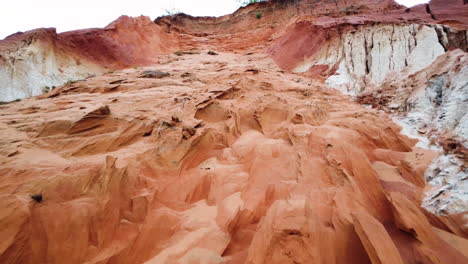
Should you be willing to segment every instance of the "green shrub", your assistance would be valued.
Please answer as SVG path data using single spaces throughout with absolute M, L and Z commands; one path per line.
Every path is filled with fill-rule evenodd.
M 245 1 L 247 0 L 237 0 L 237 1 L 241 6 L 245 6 L 251 4 L 259 2 L 258 0 L 251 0 Z
M 42 87 L 41 91 L 42 89 L 42 93 L 47 93 L 51 91 L 53 89 L 51 87 L 47 86 L 43 87 Z
M 261 19 L 263 15 L 262 13 L 258 12 L 256 14 L 256 18 L 259 19 Z

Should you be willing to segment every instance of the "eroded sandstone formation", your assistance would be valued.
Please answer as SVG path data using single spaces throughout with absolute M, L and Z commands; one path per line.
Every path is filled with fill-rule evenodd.
M 449 1 L 446 6 L 437 1 L 407 10 L 391 1 L 369 1 L 366 6 L 359 6 L 357 1 L 273 1 L 250 5 L 231 15 L 219 18 L 194 18 L 184 15 L 159 18 L 153 23 L 146 18 L 121 18 L 104 29 L 93 29 L 57 34 L 50 30 L 29 32 L 10 37 L 0 43 L 8 50 L 0 56 L 14 58 L 34 47 L 36 52 L 50 51 L 51 61 L 64 60 L 63 65 L 41 73 L 52 78 L 57 69 L 68 69 L 75 74 L 98 74 L 93 77 L 71 82 L 38 96 L 0 105 L 0 263 L 145 263 L 149 264 L 282 263 L 406 263 L 468 263 L 468 216 L 466 210 L 466 102 L 467 91 L 466 22 L 463 1 Z M 14 62 L 2 68 L 34 73 L 33 69 Z M 51 35 L 50 46 L 39 46 L 39 36 Z M 358 95 L 355 99 L 340 92 L 346 90 Z M 445 20 L 444 15 L 452 14 L 450 22 Z M 35 69 L 46 66 L 36 61 Z M 22 78 L 26 82 L 34 84 L 34 79 Z
M 51 88 L 104 73 L 108 71 L 119 69 L 126 67 L 156 63 L 155 56 L 164 52 L 177 51 L 177 42 L 165 33 L 147 17 L 132 18 L 123 16 L 118 19 L 103 29 L 91 29 L 74 31 L 57 34 L 55 29 L 38 29 L 23 33 L 17 33 L 0 41 L 0 101 L 8 101 L 38 95 L 47 91 Z

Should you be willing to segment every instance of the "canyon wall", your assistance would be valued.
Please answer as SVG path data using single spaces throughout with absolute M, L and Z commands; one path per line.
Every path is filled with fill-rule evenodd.
M 101 66 L 65 52 L 56 47 L 57 40 L 55 30 L 51 29 L 45 29 L 27 33 L 24 35 L 20 34 L 3 41 L 3 46 L 0 46 L 0 101 L 12 101 L 16 99 L 24 98 L 38 95 L 46 92 L 49 88 L 62 85 L 68 81 L 83 79 L 93 74 L 98 74 L 103 72 L 104 70 Z
M 220 52 L 215 55 L 206 54 L 211 47 L 199 48 L 195 54 L 161 56 L 158 65 L 109 73 L 61 87 L 41 96 L 1 106 L 0 126 L 1 140 L 1 226 L 0 261 L 6 263 L 188 263 L 360 263 L 467 263 L 465 252 L 467 232 L 463 213 L 432 214 L 421 208 L 425 183 L 424 172 L 437 153 L 416 147 L 416 141 L 404 136 L 386 113 L 363 107 L 337 91 L 293 74 L 282 72 L 267 55 Z M 160 78 L 147 78 L 144 72 L 158 70 L 170 74 Z
M 346 94 L 357 95 L 370 86 L 378 87 L 387 79 L 392 79 L 401 74 L 412 74 L 427 67 L 448 50 L 455 49 L 468 50 L 467 30 L 458 30 L 442 25 L 398 24 L 356 25 L 343 24 L 331 27 L 313 24 L 307 20 L 293 25 L 288 31 L 287 35 L 280 39 L 270 50 L 278 65 L 297 73 L 304 73 L 310 76 L 326 76 L 326 84 L 331 88 L 335 88 Z
M 156 19 L 121 17 L 104 29 L 89 29 L 56 34 L 54 30 L 38 30 L 14 35 L 0 42 L 0 77 L 12 84 L 1 95 L 12 100 L 26 95 L 28 99 L 0 104 L 0 263 L 175 264 L 353 263 L 360 264 L 423 264 L 468 263 L 467 150 L 468 69 L 466 4 L 460 0 L 437 1 L 407 9 L 391 1 L 327 1 L 305 0 L 260 2 L 240 9 L 234 14 L 218 18 L 195 18 L 181 14 Z M 38 96 L 40 85 L 67 83 Z
M 132 18 L 123 16 L 103 29 L 95 29 L 81 30 L 57 34 L 55 29 L 40 29 L 22 33 L 17 33 L 0 41 L 0 101 L 11 101 L 41 94 L 55 87 L 66 83 L 84 79 L 90 76 L 100 75 L 105 72 L 132 66 L 136 66 L 157 63 L 154 59 L 156 55 L 177 49 L 177 44 L 174 39 L 167 35 L 147 17 Z
M 268 50 L 278 65 L 285 69 L 311 78 L 323 80 L 328 87 L 356 97 L 357 101 L 385 111 L 393 115 L 395 119 L 403 128 L 403 133 L 420 140 L 419 146 L 441 151 L 442 156 L 435 160 L 425 176 L 435 188 L 428 193 L 424 206 L 434 212 L 464 212 L 468 210 L 465 180 L 468 175 L 466 157 L 468 144 L 467 129 L 468 90 L 466 53 L 468 49 L 467 15 L 468 7 L 463 1 L 450 1 L 442 3 L 432 0 L 429 4 L 417 6 L 410 9 L 387 11 L 387 16 L 377 17 L 373 13 L 351 14 L 340 19 L 327 14 L 317 19 L 304 18 L 289 24 L 281 35 Z M 452 16 L 447 21 L 449 12 Z
M 423 147 L 438 148 L 445 154 L 435 160 L 426 173 L 426 178 L 430 184 L 437 187 L 428 193 L 424 206 L 432 211 L 442 213 L 449 211 L 456 212 L 463 212 L 468 211 L 466 191 L 467 187 L 465 182 L 468 175 L 468 170 L 466 166 L 466 159 L 468 144 L 468 115 L 466 109 L 468 109 L 468 56 L 466 52 L 456 49 L 439 56 L 431 65 L 413 74 L 408 73 L 397 76 L 393 79 L 385 82 L 375 90 L 364 93 L 357 98 L 360 103 L 372 105 L 376 108 L 382 109 L 394 115 L 400 124 L 404 127 L 405 133 L 415 138 L 419 138 Z

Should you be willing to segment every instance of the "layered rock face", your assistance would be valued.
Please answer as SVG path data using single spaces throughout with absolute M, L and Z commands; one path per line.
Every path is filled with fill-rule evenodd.
M 457 221 L 464 221 L 461 215 L 442 216 L 428 215 L 419 207 L 425 182 L 424 171 L 435 154 L 415 147 L 415 141 L 399 134 L 399 129 L 384 113 L 363 108 L 338 92 L 294 75 L 281 73 L 265 55 L 239 55 L 228 53 L 211 56 L 203 54 L 161 57 L 158 67 L 126 70 L 71 84 L 38 98 L 33 98 L 2 107 L 2 220 L 4 228 L 1 258 L 4 263 L 323 263 L 432 263 L 429 259 L 439 259 L 441 263 L 463 263 L 467 260 L 458 246 L 465 246 L 466 229 Z M 144 78 L 143 71 L 157 69 L 172 74 L 161 79 Z M 42 202 L 33 201 L 29 195 L 42 194 Z
M 272 46 L 271 52 L 277 63 L 284 68 L 297 73 L 305 73 L 310 76 L 320 76 L 327 77 L 326 83 L 329 87 L 337 89 L 346 94 L 358 95 L 368 86 L 379 86 L 387 79 L 393 79 L 400 74 L 413 74 L 427 67 L 448 50 L 455 49 L 468 50 L 467 31 L 454 29 L 443 25 L 395 24 L 364 25 L 352 24 L 340 24 L 331 26 L 324 24 L 316 24 L 309 21 L 302 21 L 293 25 L 283 37 Z
M 13 35 L 0 42 L 0 101 L 10 101 L 41 94 L 53 87 L 62 85 L 66 83 L 84 79 L 90 76 L 99 75 L 107 71 L 133 66 L 155 63 L 154 56 L 159 54 L 177 49 L 177 42 L 162 32 L 148 17 L 131 18 L 123 16 L 103 29 L 94 29 L 75 31 L 57 34 L 54 29 L 40 29 Z
M 3 41 L 0 45 L 0 83 L 0 101 L 12 101 L 16 99 L 34 96 L 44 93 L 47 87 L 60 86 L 67 82 L 85 78 L 93 74 L 98 74 L 104 71 L 100 66 L 88 61 L 62 51 L 55 46 L 57 41 L 55 30 L 51 29 L 46 29 L 42 30 L 36 30 L 32 32 L 13 36 Z
M 420 146 L 443 150 L 446 155 L 433 163 L 432 169 L 427 175 L 427 179 L 439 179 L 431 182 L 439 187 L 430 192 L 429 199 L 425 204 L 433 211 L 442 212 L 449 210 L 453 212 L 466 212 L 468 199 L 464 182 L 468 176 L 466 165 L 466 156 L 468 144 L 466 120 L 468 106 L 467 91 L 466 53 L 468 49 L 467 16 L 461 14 L 468 14 L 468 6 L 461 1 L 450 1 L 445 4 L 435 1 L 428 4 L 404 10 L 389 10 L 387 16 L 378 17 L 375 13 L 357 9 L 358 15 L 348 11 L 348 16 L 339 18 L 331 17 L 329 13 L 317 19 L 303 18 L 289 25 L 282 36 L 278 38 L 268 50 L 275 60 L 282 68 L 314 78 L 324 80 L 327 86 L 358 97 L 358 101 L 384 110 L 395 115 L 399 123 L 405 128 L 403 133 L 421 139 Z M 444 199 L 439 199 L 442 191 Z M 450 12 L 450 21 L 446 19 Z M 446 148 L 450 144 L 456 146 Z
M 376 108 L 383 109 L 397 117 L 398 122 L 406 129 L 405 133 L 421 139 L 420 146 L 427 147 L 432 144 L 438 145 L 446 154 L 435 160 L 427 172 L 426 176 L 430 184 L 438 187 L 430 191 L 424 205 L 435 212 L 443 213 L 447 211 L 458 212 L 464 212 L 468 210 L 466 192 L 467 188 L 466 181 L 468 174 L 466 167 L 468 119 L 467 111 L 468 105 L 468 85 L 467 81 L 468 71 L 468 54 L 460 50 L 452 50 L 438 57 L 431 65 L 416 73 L 412 74 L 407 73 L 397 77 L 393 80 L 385 82 L 376 90 L 362 94 L 359 98 L 359 102 L 372 104 Z
M 35 52 L 46 52 L 51 61 L 61 61 L 41 72 L 45 83 L 59 69 L 68 69 L 63 76 L 97 74 L 86 79 L 70 82 L 47 93 L 0 106 L 0 263 L 86 263 L 90 264 L 145 263 L 149 264 L 296 263 L 379 263 L 468 263 L 468 224 L 466 192 L 467 78 L 466 27 L 460 13 L 465 7 L 461 2 L 451 1 L 444 8 L 438 1 L 406 11 L 391 1 L 371 1 L 363 8 L 355 1 L 273 1 L 250 5 L 231 15 L 219 18 L 194 18 L 184 15 L 160 18 L 153 23 L 146 18 L 120 18 L 105 29 L 93 29 L 57 34 L 50 30 L 29 32 L 8 38 L 0 43 L 10 49 L 1 56 L 38 56 L 24 51 L 42 44 Z M 437 16 L 454 13 L 451 21 L 438 20 Z M 15 61 L 16 66 L 31 74 L 35 71 Z M 34 69 L 46 66 L 38 61 Z

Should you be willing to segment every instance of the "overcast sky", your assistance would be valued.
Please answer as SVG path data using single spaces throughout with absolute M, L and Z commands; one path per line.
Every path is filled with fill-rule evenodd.
M 177 10 L 195 16 L 219 16 L 232 13 L 239 7 L 236 0 L 129 0 L 81 0 L 77 1 L 55 0 L 4 0 L 1 5 L 0 14 L 0 39 L 19 31 L 25 31 L 41 27 L 55 27 L 60 32 L 77 29 L 96 27 L 104 27 L 122 14 L 133 16 L 146 15 L 153 19 L 166 13 L 165 10 Z M 400 3 L 409 6 L 427 2 L 427 0 L 395 0 Z

